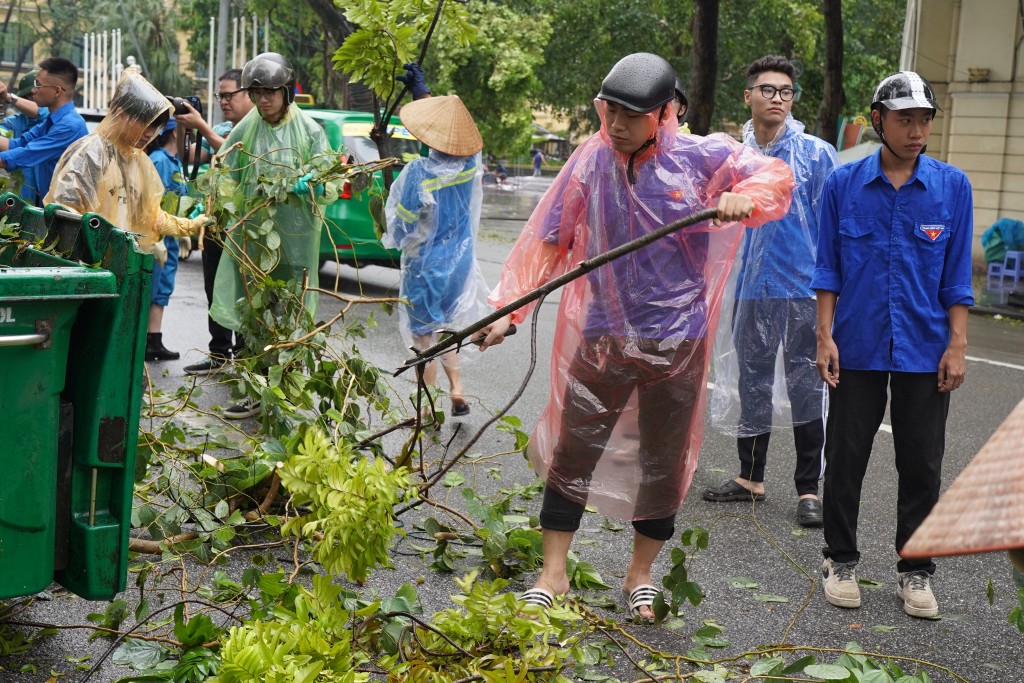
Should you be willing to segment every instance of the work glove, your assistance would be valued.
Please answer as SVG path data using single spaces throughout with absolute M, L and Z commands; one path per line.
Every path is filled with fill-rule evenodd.
M 431 92 L 425 82 L 425 76 L 423 71 L 419 64 L 415 62 L 403 64 L 406 71 L 405 75 L 397 76 L 396 80 L 404 83 L 408 88 L 415 99 L 416 99 Z
M 192 250 L 192 242 L 191 237 L 186 235 L 179 237 L 179 253 L 181 258 L 187 257 L 187 256 Z
M 155 260 L 161 267 L 166 264 L 168 257 L 168 253 L 166 245 L 165 245 L 162 236 L 153 244 L 153 248 L 152 252 Z
M 312 186 L 309 181 L 313 178 L 313 173 L 309 172 L 296 181 L 291 191 L 297 195 L 309 195 L 320 196 L 325 192 L 322 184 L 313 183 Z
M 212 225 L 215 221 L 211 216 L 200 213 L 199 215 L 191 217 L 187 219 L 189 224 L 188 235 L 199 234 L 201 227 Z

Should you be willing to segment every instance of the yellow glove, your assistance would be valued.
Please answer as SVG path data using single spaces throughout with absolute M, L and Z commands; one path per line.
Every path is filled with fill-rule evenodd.
M 168 252 L 162 237 L 154 243 L 152 252 L 156 262 L 162 266 L 166 264 L 168 257 Z
M 201 228 L 214 222 L 213 218 L 205 214 L 200 214 L 194 218 L 186 219 L 189 224 L 189 234 L 199 234 Z
M 186 256 L 192 251 L 192 241 L 190 236 L 183 236 L 179 238 L 179 249 L 180 253 Z

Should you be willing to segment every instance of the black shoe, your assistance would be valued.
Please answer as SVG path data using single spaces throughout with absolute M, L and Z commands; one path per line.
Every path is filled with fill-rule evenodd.
M 184 367 L 185 375 L 212 375 L 228 364 L 226 359 L 212 355 L 205 360 L 202 360 L 196 364 Z
M 464 399 L 458 398 L 452 398 L 452 416 L 464 416 L 470 414 L 470 406 Z
M 220 357 L 210 356 L 205 360 L 182 368 L 186 374 L 197 376 L 213 374 L 222 369 L 228 363 L 225 359 Z
M 714 502 L 742 501 L 749 502 L 755 501 L 760 502 L 766 500 L 766 495 L 752 492 L 741 485 L 734 480 L 728 480 L 720 486 L 706 488 L 702 495 L 703 499 L 707 501 Z
M 823 524 L 823 513 L 822 506 L 819 500 L 815 498 L 799 499 L 797 510 L 797 520 L 800 525 L 806 527 L 821 527 Z
M 147 333 L 147 342 L 145 356 L 145 361 L 155 361 L 178 360 L 181 355 L 164 347 L 161 333 Z
M 243 419 L 255 416 L 259 414 L 261 409 L 261 401 L 257 398 L 245 397 L 238 403 L 223 410 L 223 417 L 227 419 Z

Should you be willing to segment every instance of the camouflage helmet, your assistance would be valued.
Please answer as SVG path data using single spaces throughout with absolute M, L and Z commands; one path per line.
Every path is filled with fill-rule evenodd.
M 881 81 L 875 90 L 871 105 L 872 110 L 883 108 L 890 110 L 900 110 L 918 108 L 928 108 L 934 110 L 939 110 L 934 92 L 930 84 L 917 73 L 910 71 L 902 71 L 891 75 Z

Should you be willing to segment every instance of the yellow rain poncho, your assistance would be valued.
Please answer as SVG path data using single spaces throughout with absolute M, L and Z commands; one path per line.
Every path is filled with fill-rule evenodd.
M 319 246 L 322 228 L 322 213 L 313 206 L 311 196 L 288 193 L 286 201 L 276 202 L 273 217 L 265 209 L 247 217 L 245 228 L 253 228 L 253 234 L 270 217 L 275 223 L 273 245 L 265 234 L 257 239 L 244 235 L 240 225 L 229 226 L 225 238 L 225 255 L 235 254 L 234 258 L 222 258 L 217 271 L 210 316 L 223 326 L 238 332 L 242 324 L 235 304 L 246 295 L 239 268 L 239 250 L 243 249 L 256 264 L 267 250 L 276 251 L 276 264 L 268 274 L 275 279 L 300 281 L 308 273 L 310 287 L 318 287 Z M 313 158 L 332 151 L 322 127 L 292 103 L 277 126 L 266 123 L 256 107 L 234 127 L 222 147 L 225 152 L 223 162 L 231 178 L 249 201 L 256 199 L 261 178 L 281 176 L 281 168 L 294 169 L 306 167 Z M 316 292 L 306 292 L 305 305 L 311 316 L 316 317 L 317 297 Z
M 118 82 L 109 106 L 109 113 L 95 131 L 71 144 L 59 160 L 45 203 L 56 203 L 81 213 L 92 212 L 100 214 L 114 225 L 141 234 L 141 247 L 149 252 L 162 235 L 188 235 L 196 231 L 205 218 L 189 220 L 168 214 L 160 208 L 165 187 L 149 156 L 137 146 L 148 142 L 147 131 L 158 120 L 166 121 L 173 111 L 167 99 L 141 75 L 132 71 L 125 71 Z

